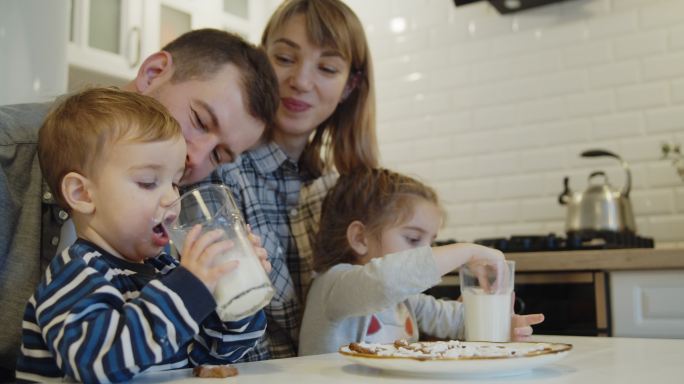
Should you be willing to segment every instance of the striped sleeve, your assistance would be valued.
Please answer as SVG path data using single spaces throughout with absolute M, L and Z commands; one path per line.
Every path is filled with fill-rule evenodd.
M 237 321 L 227 322 L 221 322 L 215 311 L 205 319 L 189 353 L 191 365 L 210 364 L 220 364 L 233 363 L 238 361 L 255 347 L 257 343 L 264 334 L 266 329 L 266 316 L 262 309 L 254 315 Z
M 60 371 L 68 376 L 84 382 L 115 382 L 128 380 L 151 366 L 185 358 L 186 351 L 181 351 L 199 330 L 199 322 L 213 310 L 213 301 L 199 281 L 181 266 L 161 279 L 152 280 L 141 289 L 138 296 L 127 300 L 117 288 L 98 270 L 88 266 L 87 261 L 81 258 L 73 258 L 39 286 L 25 314 L 22 353 L 18 366 L 20 370 L 31 366 L 32 360 L 26 353 L 50 354 Z M 30 346 L 32 338 L 37 344 L 41 339 L 46 345 L 46 351 Z M 50 372 L 35 372 L 43 375 Z

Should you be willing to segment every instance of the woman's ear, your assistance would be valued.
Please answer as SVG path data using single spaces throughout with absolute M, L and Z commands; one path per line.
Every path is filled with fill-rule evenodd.
M 92 200 L 91 191 L 90 189 L 92 184 L 88 178 L 76 172 L 71 172 L 63 177 L 61 185 L 62 194 L 66 203 L 70 206 L 72 210 L 84 214 L 92 214 L 95 210 L 95 206 Z
M 347 228 L 347 240 L 349 244 L 353 251 L 357 254 L 359 258 L 364 258 L 368 253 L 368 240 L 366 234 L 366 230 L 365 225 L 361 222 L 355 219 Z
M 340 103 L 346 100 L 352 92 L 357 87 L 361 77 L 361 73 L 360 71 L 356 71 L 350 75 L 348 80 L 344 87 L 342 95 L 340 101 Z
M 147 57 L 140 67 L 137 75 L 134 81 L 136 89 L 138 92 L 146 94 L 151 85 L 157 80 L 171 77 L 173 70 L 173 60 L 170 53 L 163 51 L 159 51 Z

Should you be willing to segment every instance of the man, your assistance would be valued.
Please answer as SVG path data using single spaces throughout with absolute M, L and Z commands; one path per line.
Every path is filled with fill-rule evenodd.
M 265 53 L 235 35 L 213 29 L 205 29 L 186 33 L 146 59 L 141 66 L 137 77 L 123 89 L 152 96 L 161 102 L 178 121 L 187 144 L 186 170 L 182 182 L 188 184 L 203 180 L 218 164 L 232 161 L 236 156 L 255 144 L 273 119 L 279 102 L 276 78 Z M 25 104 L 0 107 L 0 307 L 0 382 L 13 378 L 20 340 L 21 320 L 26 303 L 38 282 L 44 269 L 57 250 L 60 226 L 68 219 L 68 214 L 57 207 L 51 193 L 43 181 L 36 152 L 38 132 L 50 104 Z

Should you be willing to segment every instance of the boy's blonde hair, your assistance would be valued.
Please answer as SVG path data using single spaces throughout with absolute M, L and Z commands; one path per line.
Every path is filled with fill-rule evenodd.
M 54 107 L 47 116 L 39 132 L 38 153 L 41 169 L 45 179 L 58 203 L 65 208 L 69 209 L 61 190 L 61 183 L 64 176 L 70 172 L 75 172 L 88 176 L 92 175 L 100 160 L 106 155 L 109 146 L 118 142 L 151 142 L 182 137 L 180 126 L 163 105 L 151 97 L 112 88 L 92 88 L 68 96 Z
M 335 265 L 342 263 L 355 263 L 358 256 L 347 241 L 347 229 L 353 221 L 361 221 L 371 236 L 379 236 L 384 229 L 402 224 L 411 218 L 414 213 L 415 202 L 422 200 L 435 204 L 444 214 L 435 191 L 430 187 L 411 177 L 386 169 L 361 169 L 346 175 L 341 175 L 335 185 L 327 194 L 323 202 L 318 232 L 314 242 L 314 271 L 324 272 Z

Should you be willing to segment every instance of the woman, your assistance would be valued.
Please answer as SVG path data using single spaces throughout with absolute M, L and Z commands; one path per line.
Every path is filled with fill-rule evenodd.
M 362 25 L 352 10 L 339 0 L 287 0 L 273 13 L 262 36 L 262 44 L 276 72 L 281 100 L 274 126 L 262 144 L 244 154 L 234 163 L 221 167 L 216 174 L 232 190 L 246 220 L 256 234 L 261 236 L 273 268 L 270 276 L 276 290 L 274 298 L 266 308 L 268 322 L 267 337 L 247 360 L 255 360 L 295 356 L 304 300 L 312 274 L 310 238 L 315 232 L 320 211 L 320 203 L 328 188 L 334 184 L 337 172 L 344 174 L 360 167 L 377 167 L 378 153 L 375 132 L 375 106 L 371 58 Z

